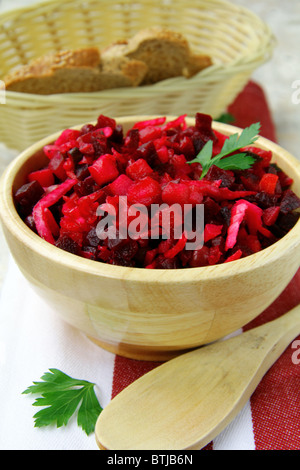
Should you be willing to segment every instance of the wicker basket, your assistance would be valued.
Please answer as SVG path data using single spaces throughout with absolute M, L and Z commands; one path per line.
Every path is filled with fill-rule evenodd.
M 91 46 L 104 47 L 121 38 L 132 36 L 141 29 L 156 25 L 168 28 L 182 33 L 188 40 L 192 49 L 204 52 L 212 57 L 214 64 L 190 79 L 181 77 L 169 79 L 150 86 L 117 89 L 92 93 L 61 94 L 44 96 L 15 92 L 5 92 L 5 104 L 0 104 L 0 140 L 13 149 L 22 150 L 38 140 L 56 131 L 76 124 L 95 120 L 100 113 L 113 117 L 148 114 L 163 115 L 174 115 L 187 114 L 193 117 L 196 112 L 205 112 L 216 118 L 223 112 L 245 85 L 256 68 L 270 58 L 274 42 L 272 34 L 267 26 L 255 15 L 249 11 L 223 0 L 119 0 L 112 2 L 108 0 L 52 0 L 0 15 L 0 79 L 12 68 L 49 52 Z

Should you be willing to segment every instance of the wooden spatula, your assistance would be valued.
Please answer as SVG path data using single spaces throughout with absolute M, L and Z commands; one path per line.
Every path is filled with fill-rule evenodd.
M 300 334 L 300 305 L 288 313 L 273 321 L 229 339 L 217 342 L 182 355 L 163 364 L 141 377 L 116 396 L 103 411 L 98 419 L 95 430 L 97 443 L 100 449 L 115 450 L 184 450 L 201 449 L 219 434 L 239 412 L 252 394 L 266 372 L 279 357 L 294 338 Z

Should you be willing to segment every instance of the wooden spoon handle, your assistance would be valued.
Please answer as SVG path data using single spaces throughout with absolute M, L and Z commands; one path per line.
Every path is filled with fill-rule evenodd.
M 96 441 L 101 449 L 120 450 L 140 449 L 165 450 L 201 449 L 222 431 L 243 407 L 264 375 L 294 338 L 300 333 L 300 305 L 278 319 L 227 340 L 217 342 L 182 355 L 163 364 L 145 375 L 130 385 L 114 398 L 101 414 L 96 425 Z

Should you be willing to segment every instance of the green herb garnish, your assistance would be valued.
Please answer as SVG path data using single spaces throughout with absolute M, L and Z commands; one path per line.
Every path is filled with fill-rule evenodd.
M 229 113 L 222 113 L 216 120 L 217 122 L 226 123 L 230 123 L 234 122 L 235 119 L 233 115 Z
M 258 122 L 244 129 L 241 134 L 233 134 L 227 139 L 225 141 L 221 151 L 218 155 L 212 157 L 213 147 L 213 143 L 210 139 L 204 146 L 196 157 L 196 158 L 188 162 L 189 164 L 194 163 L 200 163 L 202 167 L 202 173 L 200 179 L 202 179 L 207 173 L 210 167 L 214 165 L 225 170 L 242 170 L 250 168 L 256 160 L 254 156 L 247 154 L 247 152 L 242 152 L 231 155 L 233 153 L 252 144 L 257 140 L 260 127 L 260 123 Z
M 84 380 L 75 379 L 69 376 L 57 369 L 49 369 L 50 372 L 45 373 L 41 378 L 43 382 L 35 382 L 22 393 L 25 394 L 38 394 L 42 396 L 36 399 L 32 406 L 43 406 L 44 408 L 39 411 L 34 415 L 35 421 L 35 427 L 41 427 L 54 424 L 58 427 L 66 425 L 71 417 L 78 408 L 77 419 L 77 423 L 83 430 L 88 435 L 94 432 L 96 421 L 102 409 L 95 394 L 94 388 L 95 384 Z

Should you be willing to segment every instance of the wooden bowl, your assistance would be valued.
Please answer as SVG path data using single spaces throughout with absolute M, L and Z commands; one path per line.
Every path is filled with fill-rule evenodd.
M 42 167 L 48 159 L 42 153 L 43 146 L 54 141 L 60 134 L 55 134 L 31 146 L 12 162 L 1 179 L 0 198 L 0 215 L 6 240 L 13 256 L 22 273 L 30 282 L 34 288 L 65 321 L 77 328 L 102 347 L 114 353 L 136 359 L 164 361 L 185 351 L 216 340 L 242 327 L 258 315 L 273 302 L 288 284 L 300 266 L 300 220 L 286 236 L 268 248 L 242 259 L 221 265 L 175 270 L 153 270 L 115 266 L 85 259 L 52 246 L 30 230 L 18 215 L 13 200 L 13 192 L 23 184 L 28 173 Z M 273 159 L 294 181 L 293 190 L 300 195 L 300 162 L 276 144 L 260 137 L 256 145 L 273 151 Z M 242 131 L 236 127 L 214 122 L 213 128 L 228 135 Z M 135 121 L 142 120 L 146 116 L 135 116 L 128 118 L 118 118 L 118 123 L 123 124 L 125 132 Z M 195 121 L 187 119 L 189 125 Z

